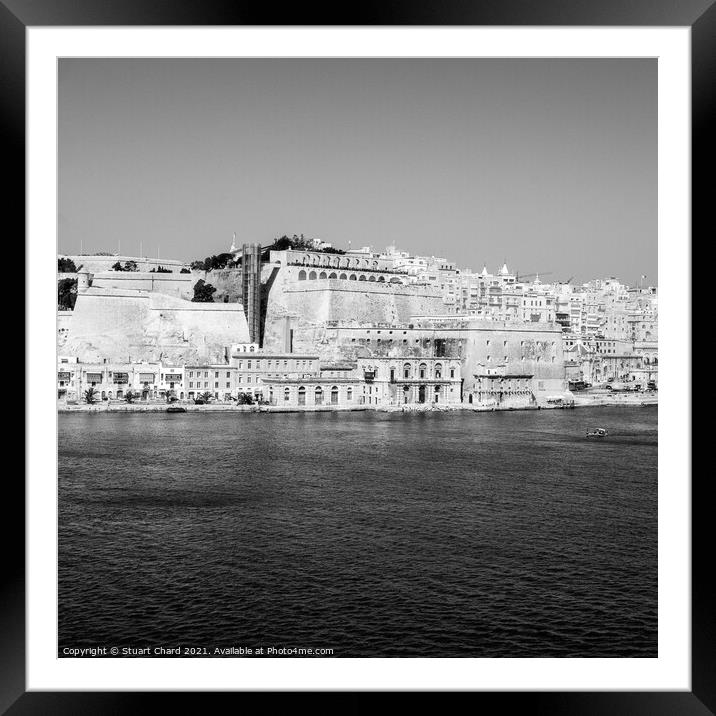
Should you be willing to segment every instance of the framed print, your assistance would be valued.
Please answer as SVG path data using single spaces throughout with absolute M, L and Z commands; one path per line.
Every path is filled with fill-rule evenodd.
M 691 471 L 691 232 L 705 223 L 707 185 L 697 171 L 709 164 L 716 12 L 709 2 L 626 10 L 617 4 L 567 11 L 553 3 L 495 8 L 383 9 L 348 18 L 307 16 L 268 26 L 255 10 L 114 8 L 18 2 L 1 6 L 7 160 L 13 175 L 8 204 L 27 240 L 26 552 L 12 539 L 18 568 L 6 572 L 4 706 L 9 714 L 137 711 L 155 690 L 165 698 L 233 692 L 329 692 L 347 708 L 359 708 L 371 692 L 471 692 L 478 703 L 505 701 L 550 713 L 608 712 L 709 713 L 716 709 L 705 477 Z

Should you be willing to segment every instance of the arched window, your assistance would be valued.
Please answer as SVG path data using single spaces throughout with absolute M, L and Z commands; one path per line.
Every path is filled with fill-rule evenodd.
M 376 281 L 376 277 L 373 275 L 372 274 L 369 278 L 370 283 L 371 282 L 375 282 Z
M 337 386 L 333 386 L 331 389 L 331 404 L 335 405 L 338 404 L 339 400 L 339 390 Z
M 301 386 L 300 385 L 298 392 L 298 404 L 301 405 L 305 405 L 306 403 L 306 391 L 305 387 Z
M 359 279 L 357 280 L 362 281 L 366 281 L 366 279 L 365 275 L 360 275 Z
M 390 283 L 393 283 L 402 284 L 402 282 L 399 278 L 395 277 L 394 277 L 390 279 Z
M 337 274 L 335 272 L 331 272 L 329 276 L 327 277 L 330 279 L 335 279 L 337 278 Z
M 309 275 L 309 280 L 316 280 L 317 276 L 316 272 L 315 271 L 311 271 Z
M 422 379 L 426 378 L 427 370 L 427 365 L 423 363 L 421 363 L 419 367 L 419 377 Z
M 325 279 L 327 278 L 327 274 L 326 273 L 322 271 L 319 276 L 319 279 Z
M 284 401 L 287 402 L 290 400 L 290 388 L 288 387 L 286 387 L 284 391 Z
M 435 376 L 436 380 L 441 378 L 442 370 L 442 365 L 438 363 L 438 364 L 435 365 Z
M 346 399 L 349 401 L 353 400 L 352 399 L 353 391 L 352 387 L 348 387 L 346 393 Z
M 406 378 L 410 378 L 411 376 L 411 366 L 409 363 L 405 363 L 403 367 L 403 377 Z
M 350 274 L 349 279 L 349 280 L 356 281 L 357 279 L 356 275 L 354 274 Z
M 314 397 L 315 397 L 314 401 L 316 405 L 321 405 L 323 402 L 323 391 L 321 387 L 317 386 L 315 389 Z
M 301 270 L 298 275 L 298 280 L 306 280 L 307 276 L 306 272 L 305 270 Z
M 379 276 L 378 278 L 378 282 L 385 282 L 385 277 L 383 276 Z
M 345 273 L 341 273 L 338 279 L 345 280 L 347 279 L 347 275 Z

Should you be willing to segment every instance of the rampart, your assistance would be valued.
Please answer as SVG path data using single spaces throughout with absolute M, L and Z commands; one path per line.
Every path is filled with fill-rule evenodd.
M 132 272 L 104 271 L 92 274 L 92 286 L 96 288 L 130 290 L 140 290 L 150 292 L 156 292 L 190 300 L 193 296 L 193 287 L 197 279 L 193 279 L 192 274 L 170 273 L 161 273 L 141 271 Z
M 248 328 L 241 304 L 195 303 L 167 295 L 138 290 L 92 287 L 79 293 L 63 351 L 69 355 L 76 355 L 83 361 L 161 361 L 178 364 L 201 361 L 220 362 L 225 361 L 227 347 L 233 343 L 244 343 L 249 341 Z
M 305 269 L 298 266 L 275 267 L 275 275 L 268 294 L 264 333 L 264 347 L 282 349 L 288 345 L 286 331 L 294 331 L 294 350 L 299 350 L 296 341 L 312 345 L 324 342 L 327 325 L 337 322 L 357 326 L 371 322 L 405 323 L 415 314 L 432 315 L 444 312 L 444 305 L 439 291 L 431 286 L 406 285 L 387 281 L 369 280 L 365 277 L 368 272 L 362 272 L 363 280 L 344 278 L 326 278 L 307 279 L 301 277 Z
M 139 270 L 148 272 L 161 266 L 164 268 L 177 273 L 183 268 L 188 268 L 187 263 L 173 259 L 155 259 L 157 258 L 117 255 L 60 255 L 60 258 L 64 258 L 71 259 L 77 268 L 92 273 L 97 273 L 110 271 L 112 266 L 118 262 L 123 265 L 128 262 L 134 262 Z

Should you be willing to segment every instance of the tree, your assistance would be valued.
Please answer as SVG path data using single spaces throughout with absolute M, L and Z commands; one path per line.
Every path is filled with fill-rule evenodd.
M 138 267 L 136 262 L 131 260 L 126 262 L 125 263 L 123 271 L 134 272 L 138 271 Z
M 122 265 L 118 260 L 116 263 L 112 265 L 112 269 L 115 271 L 122 271 L 126 270 L 122 267 Z
M 59 310 L 73 310 L 76 302 L 77 294 L 77 279 L 64 278 L 58 281 L 58 306 Z
M 89 387 L 84 393 L 84 399 L 87 404 L 95 404 L 97 397 L 97 392 L 93 386 Z
M 66 257 L 62 257 L 58 259 L 58 272 L 63 273 L 76 273 L 78 269 L 77 268 L 73 260 Z
M 169 269 L 164 268 L 163 266 L 159 265 L 158 267 L 151 269 L 150 273 L 151 272 L 162 273 L 171 273 L 173 272 Z
M 130 390 L 126 390 L 128 391 L 124 394 L 124 398 L 127 403 L 131 404 L 138 396 L 138 394 Z
M 201 403 L 208 404 L 213 398 L 213 394 L 207 391 L 197 395 L 195 402 L 198 404 L 203 404 Z
M 203 279 L 199 279 L 194 286 L 194 297 L 192 298 L 192 302 L 214 302 L 213 295 L 217 289 L 210 284 L 205 283 Z
M 186 268 L 182 268 L 180 272 L 180 274 L 187 274 L 191 273 L 190 269 Z
M 249 393 L 242 392 L 238 394 L 237 399 L 237 403 L 240 405 L 252 405 L 254 402 L 253 396 Z

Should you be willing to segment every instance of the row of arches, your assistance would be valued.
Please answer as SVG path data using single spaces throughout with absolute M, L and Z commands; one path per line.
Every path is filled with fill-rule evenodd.
M 381 283 L 404 284 L 400 278 L 394 276 L 386 280 L 386 276 L 372 274 L 368 276 L 364 274 L 360 274 L 340 272 L 327 272 L 323 271 L 319 272 L 313 270 L 308 272 L 302 269 L 298 274 L 298 281 L 332 279 L 358 281 L 364 281 Z
M 385 261 L 380 262 L 374 258 L 354 257 L 350 257 L 342 255 L 318 254 L 307 253 L 300 256 L 294 255 L 289 257 L 289 263 L 296 265 L 323 267 L 365 269 L 380 271 L 381 270 L 390 270 Z
M 276 402 L 281 399 L 284 404 L 289 404 L 295 399 L 297 405 L 337 405 L 341 403 L 341 392 L 339 386 L 335 385 L 328 387 L 319 386 L 312 387 L 300 386 L 297 389 L 287 386 L 274 392 L 273 387 L 271 390 L 271 402 Z M 347 386 L 345 390 L 345 400 L 349 402 L 353 400 L 353 386 Z

